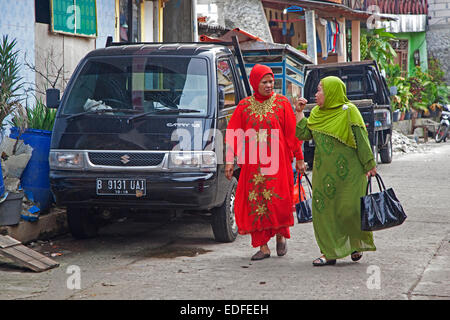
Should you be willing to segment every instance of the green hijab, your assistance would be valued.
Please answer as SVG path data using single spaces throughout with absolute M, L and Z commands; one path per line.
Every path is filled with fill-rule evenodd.
M 341 142 L 353 148 L 356 148 L 356 141 L 351 128 L 353 126 L 359 126 L 367 130 L 362 117 L 357 107 L 349 101 L 346 95 L 346 87 L 344 83 L 340 78 L 334 76 L 330 76 L 322 79 L 321 81 L 325 97 L 325 101 L 323 106 L 316 105 L 312 110 L 308 119 L 307 125 L 309 129 L 331 136 L 337 139 Z

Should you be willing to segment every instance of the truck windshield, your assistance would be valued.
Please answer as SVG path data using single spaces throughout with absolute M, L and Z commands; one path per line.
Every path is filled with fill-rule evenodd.
M 106 115 L 130 114 L 124 110 L 128 108 L 130 112 L 147 112 L 149 117 L 168 113 L 150 112 L 168 109 L 179 110 L 176 114 L 183 114 L 185 109 L 196 116 L 207 114 L 208 102 L 208 77 L 206 60 L 201 58 L 181 57 L 135 57 L 105 57 L 89 59 L 75 80 L 62 111 L 63 115 L 72 115 L 82 113 L 90 114 L 102 110 L 102 114 Z M 194 113 L 192 110 L 199 111 Z

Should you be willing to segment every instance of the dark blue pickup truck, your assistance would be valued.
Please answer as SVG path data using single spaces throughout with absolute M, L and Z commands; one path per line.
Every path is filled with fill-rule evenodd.
M 360 62 L 337 63 L 316 65 L 307 65 L 305 69 L 305 83 L 303 95 L 309 102 L 304 110 L 305 116 L 309 116 L 311 109 L 316 105 L 315 100 L 315 94 L 317 91 L 317 87 L 321 79 L 328 76 L 336 76 L 342 79 L 346 85 L 347 91 L 347 96 L 351 102 L 357 106 L 361 113 L 367 128 L 369 134 L 369 138 L 375 158 L 378 162 L 378 154 L 382 163 L 390 163 L 392 160 L 392 112 L 389 93 L 385 79 L 381 74 L 375 61 L 362 61 Z M 314 154 L 314 140 L 304 143 L 304 150 L 305 160 L 312 169 Z

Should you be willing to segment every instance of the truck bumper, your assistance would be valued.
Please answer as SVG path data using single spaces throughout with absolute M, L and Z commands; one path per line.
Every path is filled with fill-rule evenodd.
M 128 172 L 126 176 L 121 174 L 89 173 L 85 173 L 65 171 L 50 171 L 50 186 L 56 200 L 57 206 L 65 206 L 88 207 L 92 206 L 110 208 L 121 208 L 172 209 L 196 209 L 200 210 L 209 209 L 215 206 L 217 191 L 217 173 L 150 173 L 133 177 L 137 179 L 146 179 L 146 195 L 142 196 L 130 195 L 98 195 L 96 187 L 97 178 L 107 178 L 122 179 L 131 178 Z

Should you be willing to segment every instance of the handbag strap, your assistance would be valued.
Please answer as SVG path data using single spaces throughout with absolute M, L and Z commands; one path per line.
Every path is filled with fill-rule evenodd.
M 375 176 L 375 177 L 377 181 L 379 188 L 380 192 L 381 191 L 387 190 L 386 189 L 385 185 L 381 177 L 377 172 Z M 372 193 L 372 189 L 371 180 L 372 176 L 369 176 L 368 180 L 368 184 L 366 190 L 366 195 L 368 195 L 370 190 L 370 193 Z
M 299 197 L 299 201 L 301 202 L 301 192 L 302 190 L 305 197 L 306 199 L 306 195 L 304 189 L 302 188 L 301 187 L 302 184 L 301 183 L 303 175 L 304 174 L 299 173 L 298 178 Z M 304 175 L 309 185 L 309 190 L 310 198 L 312 198 L 312 185 L 307 175 L 306 174 Z

